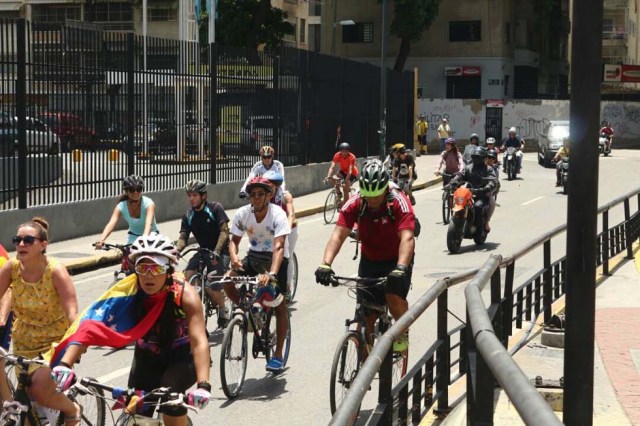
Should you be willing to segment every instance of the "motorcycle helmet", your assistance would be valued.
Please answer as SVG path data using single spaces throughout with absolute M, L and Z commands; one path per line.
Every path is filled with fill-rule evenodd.
M 172 264 L 177 263 L 178 250 L 170 238 L 160 234 L 150 234 L 150 235 L 138 237 L 131 246 L 130 250 L 129 259 L 134 263 L 142 257 L 148 257 L 157 263 L 164 263 L 161 258 L 165 258 L 167 263 Z
M 375 197 L 383 194 L 388 187 L 389 183 L 389 175 L 386 169 L 379 160 L 373 160 L 366 163 L 363 168 L 360 175 L 359 179 L 360 195 L 366 197 Z
M 199 180 L 195 179 L 197 180 L 190 180 L 185 186 L 185 190 L 187 193 L 191 192 L 195 192 L 201 194 L 201 195 L 207 193 L 207 184 L 203 181 Z
M 344 142 L 339 144 L 338 148 L 340 151 L 345 150 L 349 151 L 350 149 L 350 145 L 348 143 Z
M 472 142 L 474 138 L 476 139 L 476 143 L 475 143 L 476 145 L 479 141 L 479 137 L 478 134 L 474 133 L 472 133 L 469 138 L 469 141 L 473 143 L 474 142 Z
M 260 156 L 273 156 L 274 154 L 274 149 L 270 146 L 264 146 L 260 148 L 259 153 Z
M 495 149 L 488 149 L 486 157 L 489 158 L 498 160 L 497 159 L 497 151 L 496 153 Z
M 445 144 L 457 145 L 456 144 L 456 140 L 454 138 L 450 137 L 445 140 Z
M 518 132 L 517 131 L 515 127 L 510 127 L 508 132 L 509 134 L 513 133 L 514 135 Z
M 472 161 L 474 165 L 478 165 L 483 164 L 485 159 L 487 155 L 487 152 L 485 148 L 479 146 L 474 149 L 471 156 L 472 157 Z
M 253 178 L 247 185 L 246 188 L 246 193 L 250 193 L 251 190 L 255 188 L 260 188 L 264 189 L 267 193 L 271 193 L 271 186 L 269 180 L 261 176 Z
M 138 187 L 143 188 L 144 186 L 144 181 L 142 177 L 138 175 L 134 174 L 129 176 L 128 176 L 123 179 L 123 189 L 127 189 L 131 187 Z
M 490 138 L 487 138 L 486 143 L 487 145 L 492 144 L 494 144 L 494 146 L 496 142 L 495 138 L 492 137 L 488 137 Z
M 275 170 L 268 170 L 263 176 L 263 178 L 277 185 L 281 185 L 284 180 L 284 178 L 281 174 L 281 173 Z

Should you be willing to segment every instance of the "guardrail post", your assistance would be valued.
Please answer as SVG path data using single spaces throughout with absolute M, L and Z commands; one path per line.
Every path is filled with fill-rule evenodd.
M 382 362 L 379 372 L 379 383 L 378 402 L 378 406 L 383 406 L 384 410 L 380 418 L 380 424 L 387 425 L 392 423 L 393 406 L 392 393 L 392 377 L 393 355 L 393 351 L 391 347 Z
M 629 198 L 625 198 L 624 203 L 625 227 L 625 238 L 627 253 L 627 259 L 634 259 L 633 250 L 633 242 L 631 239 L 631 230 L 629 226 L 629 222 L 631 217 L 630 210 L 630 202 Z
M 448 290 L 446 289 L 438 296 L 437 309 L 437 338 L 441 343 L 437 350 L 436 367 L 437 380 L 436 381 L 436 391 L 441 394 L 438 399 L 437 408 L 434 412 L 439 413 L 448 413 L 450 410 L 448 402 L 448 387 L 450 383 L 450 342 L 448 332 Z
M 135 173 L 134 133 L 135 127 L 135 37 L 133 33 L 127 33 L 127 47 L 126 56 L 127 78 L 127 113 L 126 117 L 127 125 L 127 143 L 125 147 L 125 151 L 127 155 L 127 174 L 131 175 Z
M 505 331 L 509 328 L 505 324 L 507 318 L 510 324 L 510 315 L 506 315 L 503 309 L 503 299 L 501 293 L 501 273 L 500 268 L 497 268 L 491 276 L 491 302 L 494 307 L 495 305 L 496 311 L 492 321 L 495 334 L 505 347 L 506 349 L 508 345 L 508 333 Z
M 610 275 L 609 270 L 610 244 L 609 243 L 609 227 L 608 223 L 609 215 L 609 211 L 607 210 L 603 212 L 602 219 L 602 239 L 603 275 Z
M 16 54 L 17 64 L 15 88 L 18 147 L 18 165 L 17 169 L 18 179 L 18 209 L 27 209 L 27 164 L 26 127 L 26 20 L 22 18 L 16 21 L 16 29 L 17 33 L 16 38 Z
M 493 425 L 494 394 L 494 383 L 495 379 L 481 355 L 477 350 L 475 343 L 475 339 L 470 324 L 468 311 L 467 314 L 467 351 L 468 355 L 467 372 L 467 424 L 472 425 Z
M 552 293 L 553 282 L 552 281 L 551 256 L 551 240 L 544 241 L 543 252 L 543 260 L 545 272 L 544 273 L 543 292 L 544 314 L 544 321 L 545 325 L 551 318 L 553 294 Z
M 219 110 L 217 90 L 217 43 L 209 43 L 209 112 L 208 116 L 209 126 L 209 134 L 210 174 L 209 181 L 212 185 L 217 183 L 217 162 L 219 153 L 218 148 L 217 130 L 219 126 L 218 119 L 218 114 Z

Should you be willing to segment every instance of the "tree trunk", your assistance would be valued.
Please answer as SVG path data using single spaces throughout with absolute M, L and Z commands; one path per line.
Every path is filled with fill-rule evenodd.
M 394 71 L 403 71 L 405 64 L 410 52 L 411 48 L 411 42 L 405 37 L 401 38 L 401 43 L 399 51 L 394 66 Z

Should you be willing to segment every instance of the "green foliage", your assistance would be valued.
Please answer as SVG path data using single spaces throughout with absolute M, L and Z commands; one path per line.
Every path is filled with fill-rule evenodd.
M 394 0 L 394 9 L 395 15 L 390 28 L 390 34 L 404 40 L 411 42 L 416 42 L 420 40 L 424 32 L 429 29 L 431 25 L 438 15 L 440 0 Z

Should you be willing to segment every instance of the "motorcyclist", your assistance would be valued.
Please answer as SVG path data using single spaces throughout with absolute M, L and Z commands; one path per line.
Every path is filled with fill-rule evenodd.
M 492 218 L 496 205 L 496 201 L 497 195 L 500 189 L 499 172 L 499 166 L 498 155 L 495 149 L 487 149 L 487 156 L 485 162 L 487 166 L 492 167 L 495 173 L 496 177 L 496 187 L 494 191 L 489 194 L 489 208 L 487 212 L 485 224 L 485 229 Z
M 558 150 L 556 154 L 552 160 L 552 162 L 556 164 L 556 187 L 561 186 L 561 177 L 563 165 L 561 160 L 565 158 L 568 160 L 569 156 L 569 150 L 570 140 L 566 136 L 563 140 L 563 146 Z
M 471 157 L 475 147 L 479 146 L 479 138 L 478 134 L 474 133 L 472 133 L 469 138 L 469 144 L 465 146 L 465 151 L 464 149 L 463 155 L 464 163 L 467 164 L 471 164 L 472 160 Z
M 511 127 L 509 130 L 509 136 L 503 139 L 500 151 L 504 152 L 509 147 L 516 148 L 516 174 L 520 173 L 522 165 L 522 149 L 524 148 L 525 142 L 521 136 L 517 135 L 517 131 L 515 127 Z M 506 172 L 506 151 L 503 157 L 503 171 Z
M 605 145 L 605 151 L 610 151 L 610 147 L 612 143 L 614 132 L 613 128 L 611 127 L 611 123 L 607 121 L 603 121 L 602 125 L 604 126 L 600 129 L 600 134 L 604 134 L 606 136 Z
M 458 187 L 461 183 L 466 182 L 470 185 L 474 198 L 475 222 L 476 228 L 483 229 L 486 234 L 490 231 L 488 216 L 484 214 L 485 208 L 491 205 L 489 198 L 496 188 L 497 182 L 496 176 L 493 167 L 486 166 L 485 161 L 487 154 L 485 147 L 477 146 L 472 153 L 472 163 L 468 165 L 451 180 L 450 185 L 452 190 Z
M 496 154 L 499 154 L 500 152 L 499 148 L 498 148 L 495 146 L 496 142 L 495 138 L 491 137 L 490 137 L 488 138 L 487 138 L 485 143 L 487 151 L 491 150 L 495 150 Z

